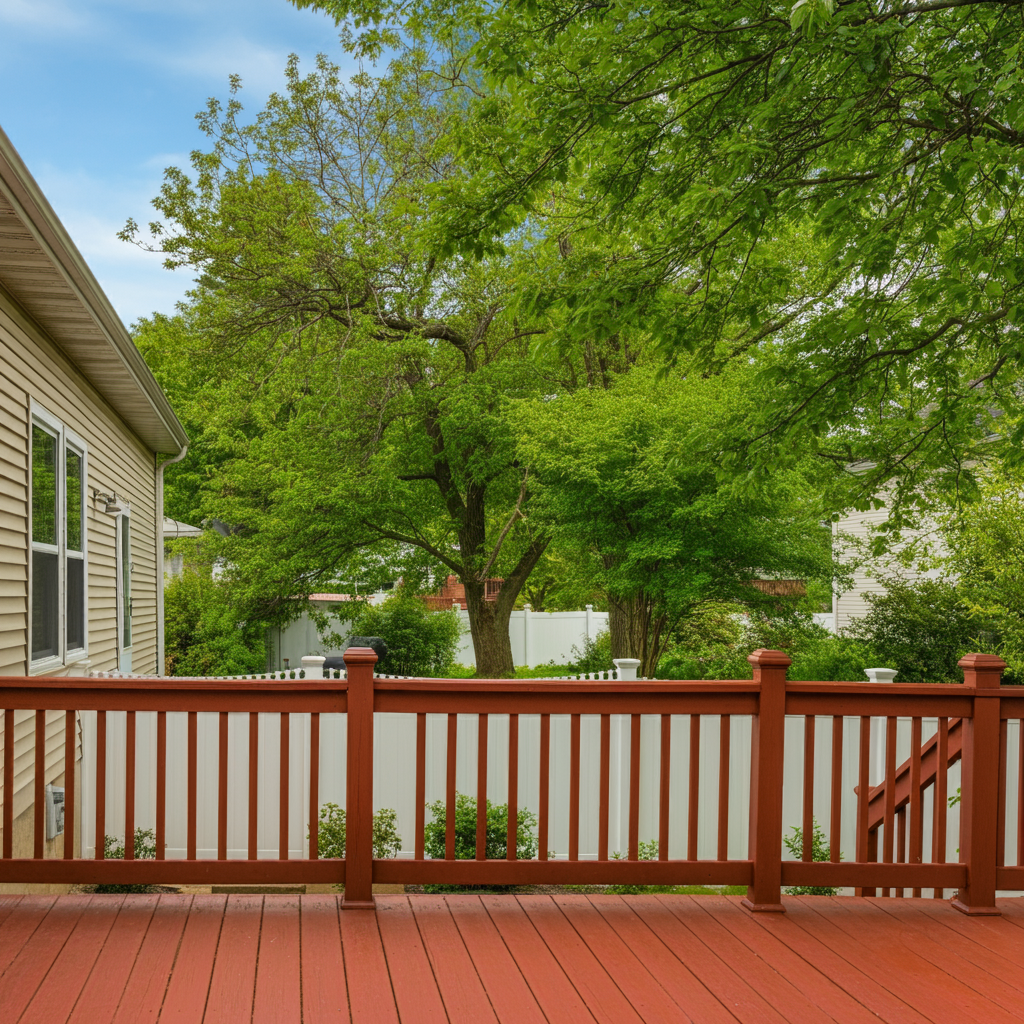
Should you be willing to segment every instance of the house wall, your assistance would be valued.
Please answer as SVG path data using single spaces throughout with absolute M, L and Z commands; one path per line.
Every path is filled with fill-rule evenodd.
M 88 656 L 93 670 L 116 669 L 115 517 L 106 514 L 91 498 L 93 489 L 108 493 L 114 491 L 131 505 L 133 629 L 132 670 L 137 673 L 156 671 L 155 492 L 154 456 L 58 349 L 0 290 L 0 674 L 17 675 L 28 673 L 28 470 L 30 435 L 30 403 L 34 399 L 87 442 L 86 518 L 88 571 L 87 613 L 88 625 Z
M 156 672 L 155 486 L 154 456 L 53 343 L 0 289 L 0 675 L 28 675 L 29 467 L 31 403 L 34 399 L 87 444 L 86 516 L 88 668 L 106 670 L 117 668 L 115 520 L 91 500 L 92 489 L 116 493 L 131 506 L 133 628 L 132 667 L 135 672 Z M 15 746 L 14 843 L 31 842 L 34 765 L 34 712 L 16 711 L 14 717 Z M 64 770 L 64 712 L 46 712 L 45 782 L 58 784 Z M 74 664 L 45 673 L 49 675 L 81 674 L 87 666 Z M 0 715 L 0 766 L 3 758 L 3 719 Z M 81 757 L 81 727 L 77 724 L 76 748 Z
M 866 615 L 871 609 L 866 595 L 882 595 L 888 592 L 880 577 L 895 575 L 910 582 L 938 576 L 938 570 L 923 572 L 910 569 L 889 558 L 865 558 L 861 545 L 865 548 L 876 528 L 885 522 L 888 516 L 888 508 L 851 513 L 833 525 L 833 549 L 837 558 L 845 562 L 856 557 L 860 562 L 853 574 L 853 586 L 848 590 L 835 593 L 833 601 L 834 630 L 838 632 L 847 628 L 853 621 Z M 908 536 L 907 541 L 916 539 Z

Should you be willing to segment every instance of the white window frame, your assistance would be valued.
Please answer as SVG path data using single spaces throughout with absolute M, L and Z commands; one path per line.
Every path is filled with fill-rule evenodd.
M 131 526 L 131 508 L 126 504 L 116 517 L 115 549 L 116 577 L 116 617 L 118 664 L 122 655 L 133 650 L 135 636 L 132 609 L 131 580 L 133 569 Z M 128 531 L 129 563 L 125 575 L 123 559 L 123 536 L 126 526 Z M 126 615 L 130 632 L 130 644 L 124 645 L 124 629 Z M 125 580 L 127 574 L 127 594 L 125 590 Z
M 44 673 L 72 665 L 88 658 L 89 629 L 88 602 L 88 519 L 87 512 L 88 450 L 85 440 L 33 399 L 30 410 L 28 444 L 28 562 L 27 657 L 30 674 Z M 55 480 L 57 507 L 57 545 L 46 545 L 33 541 L 33 469 L 32 465 L 33 447 L 32 429 L 38 426 L 57 439 L 57 471 Z M 57 554 L 58 605 L 57 614 L 58 652 L 54 655 L 33 660 L 33 553 L 37 550 Z M 82 548 L 80 556 L 77 552 L 67 552 L 67 526 L 66 461 L 69 450 L 81 458 L 81 512 Z M 83 646 L 69 649 L 67 645 L 67 557 L 81 558 L 83 565 Z

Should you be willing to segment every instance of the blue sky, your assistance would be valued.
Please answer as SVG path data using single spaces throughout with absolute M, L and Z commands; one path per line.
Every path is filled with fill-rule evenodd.
M 228 75 L 240 74 L 244 85 L 241 100 L 255 114 L 271 91 L 282 88 L 287 54 L 297 52 L 305 63 L 322 51 L 348 70 L 355 68 L 341 50 L 333 22 L 318 13 L 297 10 L 284 0 L 0 0 L 0 123 L 41 186 L 126 324 L 154 311 L 170 313 L 192 281 L 189 270 L 164 271 L 160 258 L 118 241 L 116 233 L 130 216 L 144 225 L 154 218 L 150 200 L 158 191 L 165 166 L 187 166 L 189 151 L 208 145 L 193 119 L 209 96 L 228 97 Z

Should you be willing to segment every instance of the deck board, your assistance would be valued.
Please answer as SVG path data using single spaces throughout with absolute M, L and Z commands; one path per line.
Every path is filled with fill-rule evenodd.
M 0 1019 L 5 1024 L 193 1023 L 205 1024 L 598 1024 L 698 1022 L 702 1024 L 870 1024 L 1024 1024 L 1024 901 L 1001 901 L 1004 917 L 968 919 L 939 900 L 786 897 L 787 914 L 749 914 L 734 897 L 640 896 L 377 896 L 378 911 L 341 911 L 337 896 L 162 896 L 28 896 L 0 900 Z

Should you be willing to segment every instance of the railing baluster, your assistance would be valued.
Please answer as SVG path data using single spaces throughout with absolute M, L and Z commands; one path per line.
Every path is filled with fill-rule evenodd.
M 836 715 L 833 719 L 831 784 L 830 829 L 829 841 L 830 847 L 830 862 L 839 863 L 841 856 L 841 838 L 843 775 L 843 717 Z
M 125 860 L 134 860 L 135 810 L 136 735 L 136 711 L 127 711 L 126 716 L 125 789 L 125 829 L 124 856 Z
M 45 827 L 45 718 L 46 714 L 45 710 L 36 710 L 35 715 L 35 730 L 34 823 L 34 857 L 40 859 L 44 857 Z
M 248 792 L 248 819 L 247 823 L 248 839 L 248 859 L 255 860 L 258 856 L 258 763 L 259 741 L 259 712 L 249 712 L 249 742 L 248 747 L 249 769 Z
M 602 714 L 600 718 L 599 812 L 598 860 L 608 860 L 609 831 L 610 787 L 610 714 Z
M 218 843 L 217 858 L 224 861 L 227 857 L 228 786 L 228 713 L 223 711 L 219 713 L 218 758 Z
M 658 860 L 668 860 L 670 812 L 670 771 L 671 749 L 671 715 L 663 714 L 660 717 L 661 727 L 659 797 L 659 817 Z
M 1017 784 L 1017 866 L 1024 866 L 1024 717 L 1018 721 L 1018 761 Z
M 6 859 L 12 858 L 13 852 L 13 809 L 14 801 L 13 797 L 14 789 L 14 709 L 4 709 L 4 770 L 3 833 L 3 845 L 2 856 Z
M 806 715 L 804 721 L 803 803 L 802 826 L 802 860 L 806 862 L 813 861 L 814 818 L 813 813 L 815 738 L 816 716 Z
M 519 743 L 518 736 L 519 731 L 518 714 L 510 713 L 509 718 L 508 785 L 508 796 L 507 800 L 508 814 L 506 845 L 506 859 L 515 861 L 518 857 L 518 747 Z
M 76 729 L 76 711 L 65 711 L 65 802 L 64 859 L 74 859 L 75 823 L 75 814 L 76 810 L 75 795 L 76 784 L 75 773 Z
M 690 714 L 689 768 L 688 791 L 688 813 L 687 860 L 696 860 L 698 852 L 699 773 L 700 769 L 700 715 Z
M 871 720 L 869 716 L 861 716 L 860 721 L 860 734 L 858 767 L 857 808 L 857 841 L 856 862 L 865 863 L 869 861 L 870 839 L 868 826 L 869 818 L 869 796 L 870 724 Z M 874 887 L 855 887 L 855 894 L 859 896 L 875 895 Z
M 921 789 L 921 773 L 922 719 L 918 716 L 914 716 L 911 725 L 911 774 L 909 834 L 909 861 L 914 864 L 922 864 L 923 856 L 923 795 Z M 911 894 L 915 898 L 921 898 L 921 887 L 914 887 Z
M 895 824 L 897 847 L 895 862 L 901 864 L 907 862 L 907 850 L 906 831 L 907 821 L 906 806 L 902 806 L 896 813 L 896 824 Z M 901 898 L 904 896 L 904 890 L 901 886 L 892 891 L 893 896 Z
M 628 860 L 639 860 L 639 823 L 640 803 L 639 799 L 640 779 L 640 742 L 641 716 L 633 713 L 631 721 L 630 764 L 629 789 L 629 842 Z
M 728 854 L 730 767 L 731 727 L 731 716 L 723 714 L 720 719 L 720 749 L 719 782 L 718 831 L 717 857 L 720 860 L 728 860 Z
M 883 846 L 883 863 L 892 863 L 894 855 L 895 823 L 895 756 L 897 719 L 893 716 L 887 716 L 886 721 L 885 773 L 884 833 Z M 882 895 L 887 897 L 891 895 L 891 888 L 884 888 Z
M 187 763 L 187 815 L 186 860 L 196 860 L 197 804 L 197 712 L 191 710 L 188 714 Z
M 289 795 L 290 779 L 289 775 L 290 765 L 290 717 L 288 712 L 281 712 L 280 717 L 280 774 L 279 797 L 279 859 L 284 860 L 288 859 L 289 851 Z
M 445 858 L 449 860 L 455 860 L 455 815 L 456 793 L 457 719 L 457 715 L 449 713 L 447 720 L 448 731 L 447 740 L 447 760 Z
M 489 718 L 488 714 L 479 714 L 478 719 L 478 752 L 477 775 L 477 813 L 475 855 L 476 860 L 486 860 L 487 853 L 487 769 Z
M 309 793 L 309 858 L 313 860 L 319 859 L 318 845 L 319 833 L 319 771 L 320 749 L 320 712 L 312 712 L 310 716 L 310 770 Z
M 106 735 L 106 711 L 100 709 L 97 714 L 96 767 L 95 820 L 95 842 L 94 855 L 95 859 L 105 859 L 105 807 L 106 785 L 106 756 L 107 752 Z
M 1008 729 L 1008 720 L 1002 719 L 999 724 L 999 742 L 997 796 L 997 812 L 996 861 L 997 866 L 1001 867 L 1005 865 L 1006 827 L 1007 807 Z
M 571 714 L 570 719 L 569 811 L 569 850 L 568 857 L 570 861 L 578 861 L 579 847 L 580 787 L 580 714 Z
M 156 780 L 156 817 L 155 826 L 156 859 L 161 860 L 165 859 L 166 837 L 166 712 L 160 710 L 157 714 Z
M 934 863 L 946 863 L 948 790 L 948 733 L 949 725 L 948 718 L 944 715 L 937 718 L 936 775 L 934 790 L 933 823 L 933 850 L 932 859 Z M 944 899 L 944 888 L 934 888 L 933 897 L 937 899 Z
M 550 783 L 550 714 L 540 714 L 540 721 L 538 819 L 538 858 L 543 861 L 548 860 Z
M 426 736 L 426 713 L 417 713 L 416 767 L 416 791 L 415 844 L 415 859 L 423 860 L 425 856 L 425 842 L 424 838 L 425 824 L 425 758 Z

